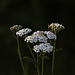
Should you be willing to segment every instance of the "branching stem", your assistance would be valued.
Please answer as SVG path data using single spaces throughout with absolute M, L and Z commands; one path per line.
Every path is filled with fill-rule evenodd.
M 44 65 L 44 54 L 42 54 L 42 68 L 41 75 L 43 75 Z
M 37 61 L 38 65 L 37 63 L 37 69 L 38 75 L 40 75 L 39 64 L 39 54 L 37 52 Z
M 36 60 L 32 51 L 28 43 L 26 42 L 31 54 L 35 62 L 36 62 Z
M 56 39 L 54 39 L 54 43 L 53 54 L 52 65 L 52 75 L 54 75 L 54 69 L 55 57 L 55 51 L 56 43 Z
M 23 66 L 22 58 L 20 50 L 19 40 L 19 36 L 17 36 L 17 41 L 18 49 L 18 53 L 20 61 L 23 71 L 24 75 L 25 75 L 24 64 Z

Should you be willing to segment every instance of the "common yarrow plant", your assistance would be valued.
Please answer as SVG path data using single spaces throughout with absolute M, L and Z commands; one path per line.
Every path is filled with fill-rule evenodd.
M 43 75 L 44 69 L 44 62 L 45 54 L 47 53 L 51 53 L 52 52 L 53 53 L 52 62 L 52 73 L 50 74 L 54 75 L 54 66 L 55 60 L 54 62 L 55 58 L 56 45 L 56 41 L 58 32 L 59 32 L 64 29 L 66 28 L 61 24 L 55 23 L 53 23 L 49 25 L 48 26 L 49 31 L 41 31 L 39 30 L 34 32 L 30 35 L 28 34 L 32 32 L 33 31 L 29 28 L 24 28 L 20 25 L 15 25 L 11 27 L 10 26 L 10 30 L 16 35 L 18 48 L 18 53 L 20 60 L 21 65 L 23 70 L 23 74 L 25 75 L 25 71 L 24 67 L 23 58 L 33 62 L 36 64 L 34 64 L 37 68 L 37 74 L 39 75 Z M 21 51 L 20 50 L 19 37 L 20 37 L 25 40 L 23 41 L 26 42 L 27 45 L 32 56 L 32 58 L 26 57 L 22 57 Z M 39 58 L 40 59 L 41 56 L 42 60 L 41 58 L 42 62 L 41 65 L 39 64 L 40 62 Z M 33 48 L 30 47 L 30 44 L 32 44 Z M 36 56 L 34 56 L 33 51 L 35 52 Z M 39 66 L 41 66 L 41 71 L 39 67 Z M 50 43 L 53 42 L 53 44 Z M 37 55 L 37 59 L 36 57 Z

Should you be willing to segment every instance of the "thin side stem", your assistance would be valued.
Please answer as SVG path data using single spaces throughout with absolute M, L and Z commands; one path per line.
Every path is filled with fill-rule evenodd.
M 44 63 L 44 54 L 42 54 L 42 68 L 41 75 L 43 75 Z
M 54 75 L 54 69 L 55 57 L 55 51 L 56 43 L 56 39 L 54 39 L 54 43 L 53 54 L 52 65 L 52 75 Z
M 17 36 L 17 41 L 18 49 L 18 53 L 20 61 L 23 71 L 24 75 L 25 75 L 24 64 L 23 66 L 22 58 L 20 50 L 19 40 L 19 36 Z
M 34 60 L 35 62 L 36 60 L 34 56 L 30 47 L 28 43 L 26 42 L 31 54 Z
M 38 75 L 40 75 L 39 64 L 39 54 L 37 52 L 37 61 L 38 65 L 37 63 L 37 69 Z

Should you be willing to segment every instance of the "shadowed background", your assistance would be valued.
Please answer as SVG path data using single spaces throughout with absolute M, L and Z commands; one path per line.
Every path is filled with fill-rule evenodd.
M 33 31 L 40 30 L 48 30 L 47 26 L 49 25 L 47 24 L 56 23 L 63 24 L 65 26 L 65 30 L 60 32 L 59 32 L 57 40 L 57 48 L 64 48 L 64 50 L 62 51 L 56 52 L 55 67 L 55 75 L 75 75 L 75 52 L 74 45 L 75 38 L 74 34 L 75 28 L 74 29 L 75 11 L 75 1 L 73 0 L 40 0 L 25 0 L 27 1 L 19 0 L 0 0 L 0 58 L 0 75 L 22 75 L 22 71 L 18 55 L 17 50 L 17 45 L 16 40 L 12 35 L 10 31 L 10 27 L 14 25 L 15 24 L 19 24 L 23 26 L 24 27 L 28 27 L 32 29 Z M 51 69 L 51 61 L 52 53 L 47 55 L 50 56 L 50 59 L 46 61 L 45 60 L 45 64 L 44 75 L 50 75 Z M 30 55 L 25 43 L 24 43 L 22 39 L 19 41 L 21 42 L 22 54 L 24 56 L 32 56 Z M 28 75 L 33 75 L 33 73 L 35 70 L 35 69 L 32 64 L 26 64 L 25 62 L 25 67 L 28 72 Z

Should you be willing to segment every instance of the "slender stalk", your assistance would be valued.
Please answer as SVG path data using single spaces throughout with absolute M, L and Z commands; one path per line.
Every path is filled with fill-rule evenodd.
M 40 75 L 39 64 L 39 54 L 37 52 L 37 61 L 38 65 L 37 63 L 37 69 L 38 75 Z
M 31 54 L 34 60 L 35 62 L 36 60 L 34 56 L 30 47 L 28 43 L 26 42 Z
M 44 63 L 44 54 L 42 54 L 42 68 L 41 75 L 43 75 Z
M 54 39 L 54 43 L 53 54 L 52 65 L 52 75 L 54 75 L 54 69 L 55 57 L 55 51 L 56 43 L 56 39 Z
M 20 61 L 23 71 L 24 75 L 25 75 L 24 64 L 23 66 L 22 58 L 20 50 L 19 40 L 19 36 L 17 36 L 17 41 L 18 49 L 18 53 Z

